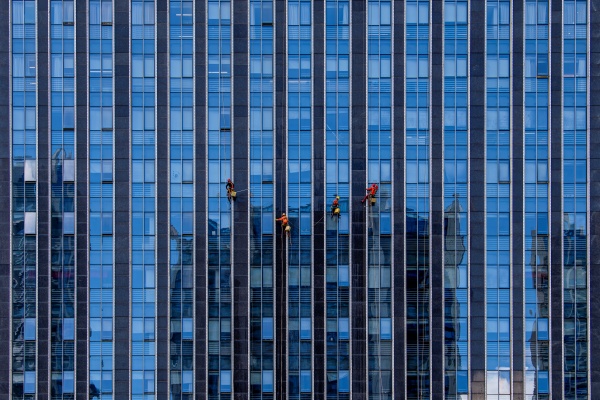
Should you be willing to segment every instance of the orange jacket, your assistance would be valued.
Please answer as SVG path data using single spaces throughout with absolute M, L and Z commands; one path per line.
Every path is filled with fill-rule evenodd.
M 282 225 L 286 225 L 288 224 L 288 220 L 287 216 L 283 215 L 285 216 L 283 216 L 275 220 L 277 221 L 281 221 Z
M 375 196 L 376 192 L 377 194 L 378 186 L 375 184 L 371 185 L 371 187 L 366 189 L 366 190 L 370 192 L 370 195 Z

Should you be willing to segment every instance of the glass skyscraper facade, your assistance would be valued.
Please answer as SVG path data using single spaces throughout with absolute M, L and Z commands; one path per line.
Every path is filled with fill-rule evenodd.
M 0 399 L 89 399 L 330 400 L 370 399 L 594 400 L 600 395 L 600 177 L 600 0 L 324 0 L 7 0 L 0 10 Z M 229 198 L 226 185 L 230 179 L 237 195 Z

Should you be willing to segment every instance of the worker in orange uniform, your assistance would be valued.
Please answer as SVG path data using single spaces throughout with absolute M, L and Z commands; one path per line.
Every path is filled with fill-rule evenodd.
M 339 218 L 340 213 L 339 198 L 339 197 L 340 196 L 336 196 L 331 205 L 331 217 L 334 217 L 336 214 Z
M 375 198 L 376 194 L 378 190 L 378 185 L 375 183 L 373 183 L 370 187 L 366 189 L 367 193 L 361 202 L 364 204 L 366 200 L 371 198 Z
M 229 178 L 227 181 L 226 186 L 228 202 L 231 203 L 232 197 L 235 201 L 236 195 L 234 189 L 234 185 L 231 179 Z
M 285 213 L 282 213 L 282 215 L 280 218 L 276 219 L 276 221 L 280 221 L 281 223 L 282 228 L 288 237 L 290 237 L 291 233 L 291 227 L 289 226 L 289 222 L 288 218 Z

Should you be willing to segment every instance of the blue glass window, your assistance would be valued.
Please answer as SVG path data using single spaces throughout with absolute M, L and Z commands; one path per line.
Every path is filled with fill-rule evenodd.
M 24 336 L 25 340 L 35 340 L 36 338 L 36 319 L 34 318 L 26 318 L 25 321 L 24 332 Z
M 492 33 L 487 36 L 486 89 L 488 99 L 486 110 L 486 200 L 488 205 L 486 209 L 486 271 L 491 274 L 488 280 L 487 308 L 494 310 L 488 316 L 486 324 L 487 334 L 486 338 L 488 382 L 494 382 L 490 390 L 499 395 L 510 395 L 510 366 L 510 335 L 511 323 L 506 313 L 510 308 L 510 268 L 510 230 L 508 224 L 510 217 L 510 190 L 511 182 L 509 158 L 511 141 L 510 100 L 506 94 L 510 89 L 510 65 L 511 61 L 510 48 L 510 3 L 506 1 L 491 1 L 487 2 L 487 30 Z
M 391 339 L 392 333 L 391 323 L 391 319 L 389 318 L 381 318 L 380 323 L 380 330 L 381 338 L 384 339 Z
M 564 311 L 564 361 L 564 398 L 587 398 L 589 382 L 589 343 L 587 311 L 589 262 L 587 258 L 588 250 L 588 214 L 587 199 L 588 193 L 587 158 L 589 134 L 588 127 L 588 102 L 589 72 L 587 68 L 589 40 L 590 3 L 585 1 L 564 1 L 563 5 L 562 24 L 563 33 L 562 42 L 563 71 L 562 80 L 562 105 L 563 127 L 561 147 L 563 151 L 562 167 L 563 223 L 562 254 L 564 285 L 563 307 Z M 538 373 L 537 386 L 548 391 L 548 376 Z M 545 330 L 546 321 L 538 319 L 537 329 L 540 329 L 540 320 Z M 543 217 L 542 222 L 546 221 L 547 212 L 540 213 Z
M 350 389 L 350 375 L 349 371 L 340 371 L 338 377 L 338 391 L 341 393 L 349 393 Z
M 232 376 L 231 375 L 231 371 L 220 371 L 220 391 L 223 392 L 231 392 L 231 380 Z
M 312 390 L 311 371 L 300 371 L 300 391 L 304 393 L 309 392 Z
M 342 340 L 346 340 L 349 339 L 349 319 L 347 318 L 338 318 L 338 339 Z
M 272 393 L 273 391 L 273 371 L 263 371 L 262 374 L 262 386 L 263 392 Z
M 23 389 L 24 393 L 30 394 L 36 392 L 36 375 L 35 371 L 28 371 L 24 373 L 24 384 Z
M 267 318 L 263 318 L 262 335 L 263 339 L 266 340 L 272 340 L 273 338 L 273 320 L 272 316 Z

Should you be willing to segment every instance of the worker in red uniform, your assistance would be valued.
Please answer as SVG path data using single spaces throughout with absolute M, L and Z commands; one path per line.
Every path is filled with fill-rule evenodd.
M 373 183 L 370 187 L 366 189 L 367 193 L 361 202 L 364 204 L 366 200 L 370 198 L 374 198 L 378 190 L 378 185 L 375 183 Z
M 229 178 L 227 181 L 226 186 L 228 202 L 231 203 L 232 198 L 232 194 L 234 191 L 234 185 L 231 179 Z
M 289 222 L 288 218 L 285 213 L 282 213 L 282 215 L 280 218 L 276 219 L 276 221 L 280 221 L 281 223 L 282 228 L 288 237 L 290 236 L 291 232 L 291 227 L 289 226 Z
M 340 211 L 339 200 L 339 196 L 336 196 L 331 205 L 331 217 L 333 217 L 337 214 L 339 217 Z M 337 209 L 337 213 L 336 211 Z

